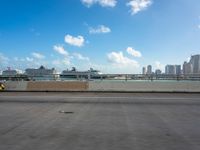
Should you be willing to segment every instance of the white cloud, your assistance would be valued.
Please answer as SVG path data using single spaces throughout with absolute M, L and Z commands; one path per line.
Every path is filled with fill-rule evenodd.
M 14 57 L 14 61 L 18 61 L 20 59 L 18 57 Z
M 130 59 L 124 56 L 122 52 L 112 52 L 108 54 L 107 53 L 107 57 L 109 61 L 110 62 L 115 65 L 120 67 L 124 66 L 133 67 L 139 67 L 139 65 L 137 61 Z
M 26 60 L 29 62 L 33 62 L 33 58 L 27 57 L 26 56 Z
M 81 0 L 83 4 L 84 4 L 88 7 L 89 7 L 95 3 L 96 3 L 96 0 Z
M 91 60 L 87 57 L 85 57 L 79 53 L 73 53 L 73 56 L 77 58 L 79 60 L 83 60 L 88 61 Z
M 160 61 L 155 61 L 155 67 L 156 69 L 160 69 L 160 70 L 164 71 L 165 66 L 163 64 L 162 65 Z
M 107 33 L 111 32 L 111 29 L 110 28 L 103 25 L 100 25 L 96 28 L 89 27 L 91 28 L 89 28 L 89 32 L 90 34 L 94 34 Z
M 198 25 L 199 30 L 200 29 L 200 25 Z
M 190 62 L 191 57 L 188 57 L 187 60 L 187 62 Z
M 84 45 L 85 40 L 83 36 L 80 36 L 74 37 L 70 35 L 66 35 L 65 38 L 65 42 L 69 44 L 74 46 L 81 47 Z
M 62 61 L 60 60 L 53 60 L 52 63 L 54 65 L 59 65 L 57 66 L 62 65 Z
M 87 6 L 87 7 L 91 7 L 92 5 L 97 4 L 101 5 L 103 7 L 115 7 L 117 3 L 117 0 L 81 0 L 83 4 Z
M 70 65 L 71 63 L 70 59 L 69 58 L 66 58 L 62 59 L 57 60 L 59 59 L 56 60 L 54 60 L 53 59 L 52 64 L 58 66 L 63 65 Z M 62 66 L 62 67 L 63 67 L 64 66 Z
M 21 58 L 18 60 L 23 62 L 27 60 L 24 58 Z
M 9 60 L 9 58 L 5 56 L 1 53 L 0 54 L 0 63 L 3 64 L 7 64 Z
M 132 15 L 136 14 L 141 11 L 146 9 L 147 8 L 152 4 L 152 0 L 132 0 L 126 4 L 128 5 L 126 6 L 130 6 L 131 8 L 131 13 Z
M 32 55 L 34 58 L 39 59 L 44 59 L 45 57 L 45 56 L 39 53 L 33 52 Z
M 35 60 L 33 58 L 29 57 L 22 58 L 14 57 L 14 61 L 19 62 L 25 62 L 25 61 L 29 62 L 33 62 Z
M 65 50 L 63 46 L 55 45 L 53 46 L 55 47 L 53 47 L 55 51 L 62 55 L 67 56 L 69 55 L 67 51 Z
M 20 69 L 14 69 L 20 74 L 24 73 L 24 71 Z
M 71 63 L 70 59 L 68 58 L 64 58 L 62 61 L 63 64 L 66 65 L 70 65 Z
M 127 49 L 127 53 L 135 57 L 142 57 L 142 56 L 141 52 L 136 50 L 131 47 L 128 47 Z
M 99 4 L 104 7 L 115 7 L 117 3 L 117 1 L 115 0 L 98 0 Z

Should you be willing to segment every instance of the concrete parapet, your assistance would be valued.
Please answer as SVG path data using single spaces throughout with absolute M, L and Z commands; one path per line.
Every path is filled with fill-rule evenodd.
M 48 81 L 36 81 L 32 82 L 28 82 L 27 87 L 27 91 L 86 91 L 88 88 L 88 82 L 69 81 L 65 82 Z
M 25 81 L 8 81 L 4 83 L 5 87 L 5 90 L 8 91 L 26 91 L 27 89 L 27 83 L 29 82 Z
M 180 81 L 175 82 L 173 81 L 155 81 L 151 82 L 145 81 L 135 81 L 131 82 L 121 81 L 88 81 L 90 82 L 84 81 L 8 81 L 4 83 L 5 85 L 5 90 L 8 91 L 106 91 L 110 92 L 108 91 L 131 92 L 200 92 L 200 82 Z
M 200 92 L 200 82 L 177 82 L 172 81 L 166 82 L 157 82 L 159 81 L 153 82 L 145 82 L 141 81 L 136 82 L 116 81 L 105 81 L 107 82 L 101 81 L 91 81 L 93 82 L 89 82 L 89 91 L 116 91 L 135 92 Z

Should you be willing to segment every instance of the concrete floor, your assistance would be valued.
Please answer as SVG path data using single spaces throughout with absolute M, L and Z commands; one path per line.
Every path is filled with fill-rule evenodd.
M 200 94 L 173 94 L 139 93 L 132 94 L 130 93 L 0 93 L 0 150 L 88 150 L 200 150 Z M 67 113 L 62 113 L 63 110 Z

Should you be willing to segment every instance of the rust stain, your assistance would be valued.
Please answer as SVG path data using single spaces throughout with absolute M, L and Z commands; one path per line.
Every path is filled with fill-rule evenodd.
M 89 87 L 89 83 L 87 82 L 82 82 L 80 81 L 81 82 L 76 81 L 70 82 L 55 82 L 57 81 L 50 82 L 52 81 L 47 82 L 43 81 L 44 82 L 40 81 L 42 82 L 35 81 L 37 82 L 28 82 L 27 89 L 27 90 L 32 91 L 86 91 Z

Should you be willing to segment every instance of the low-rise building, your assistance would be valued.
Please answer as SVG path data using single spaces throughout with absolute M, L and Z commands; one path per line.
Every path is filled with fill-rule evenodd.
M 156 75 L 158 75 L 162 74 L 162 71 L 160 69 L 156 69 L 155 72 Z

